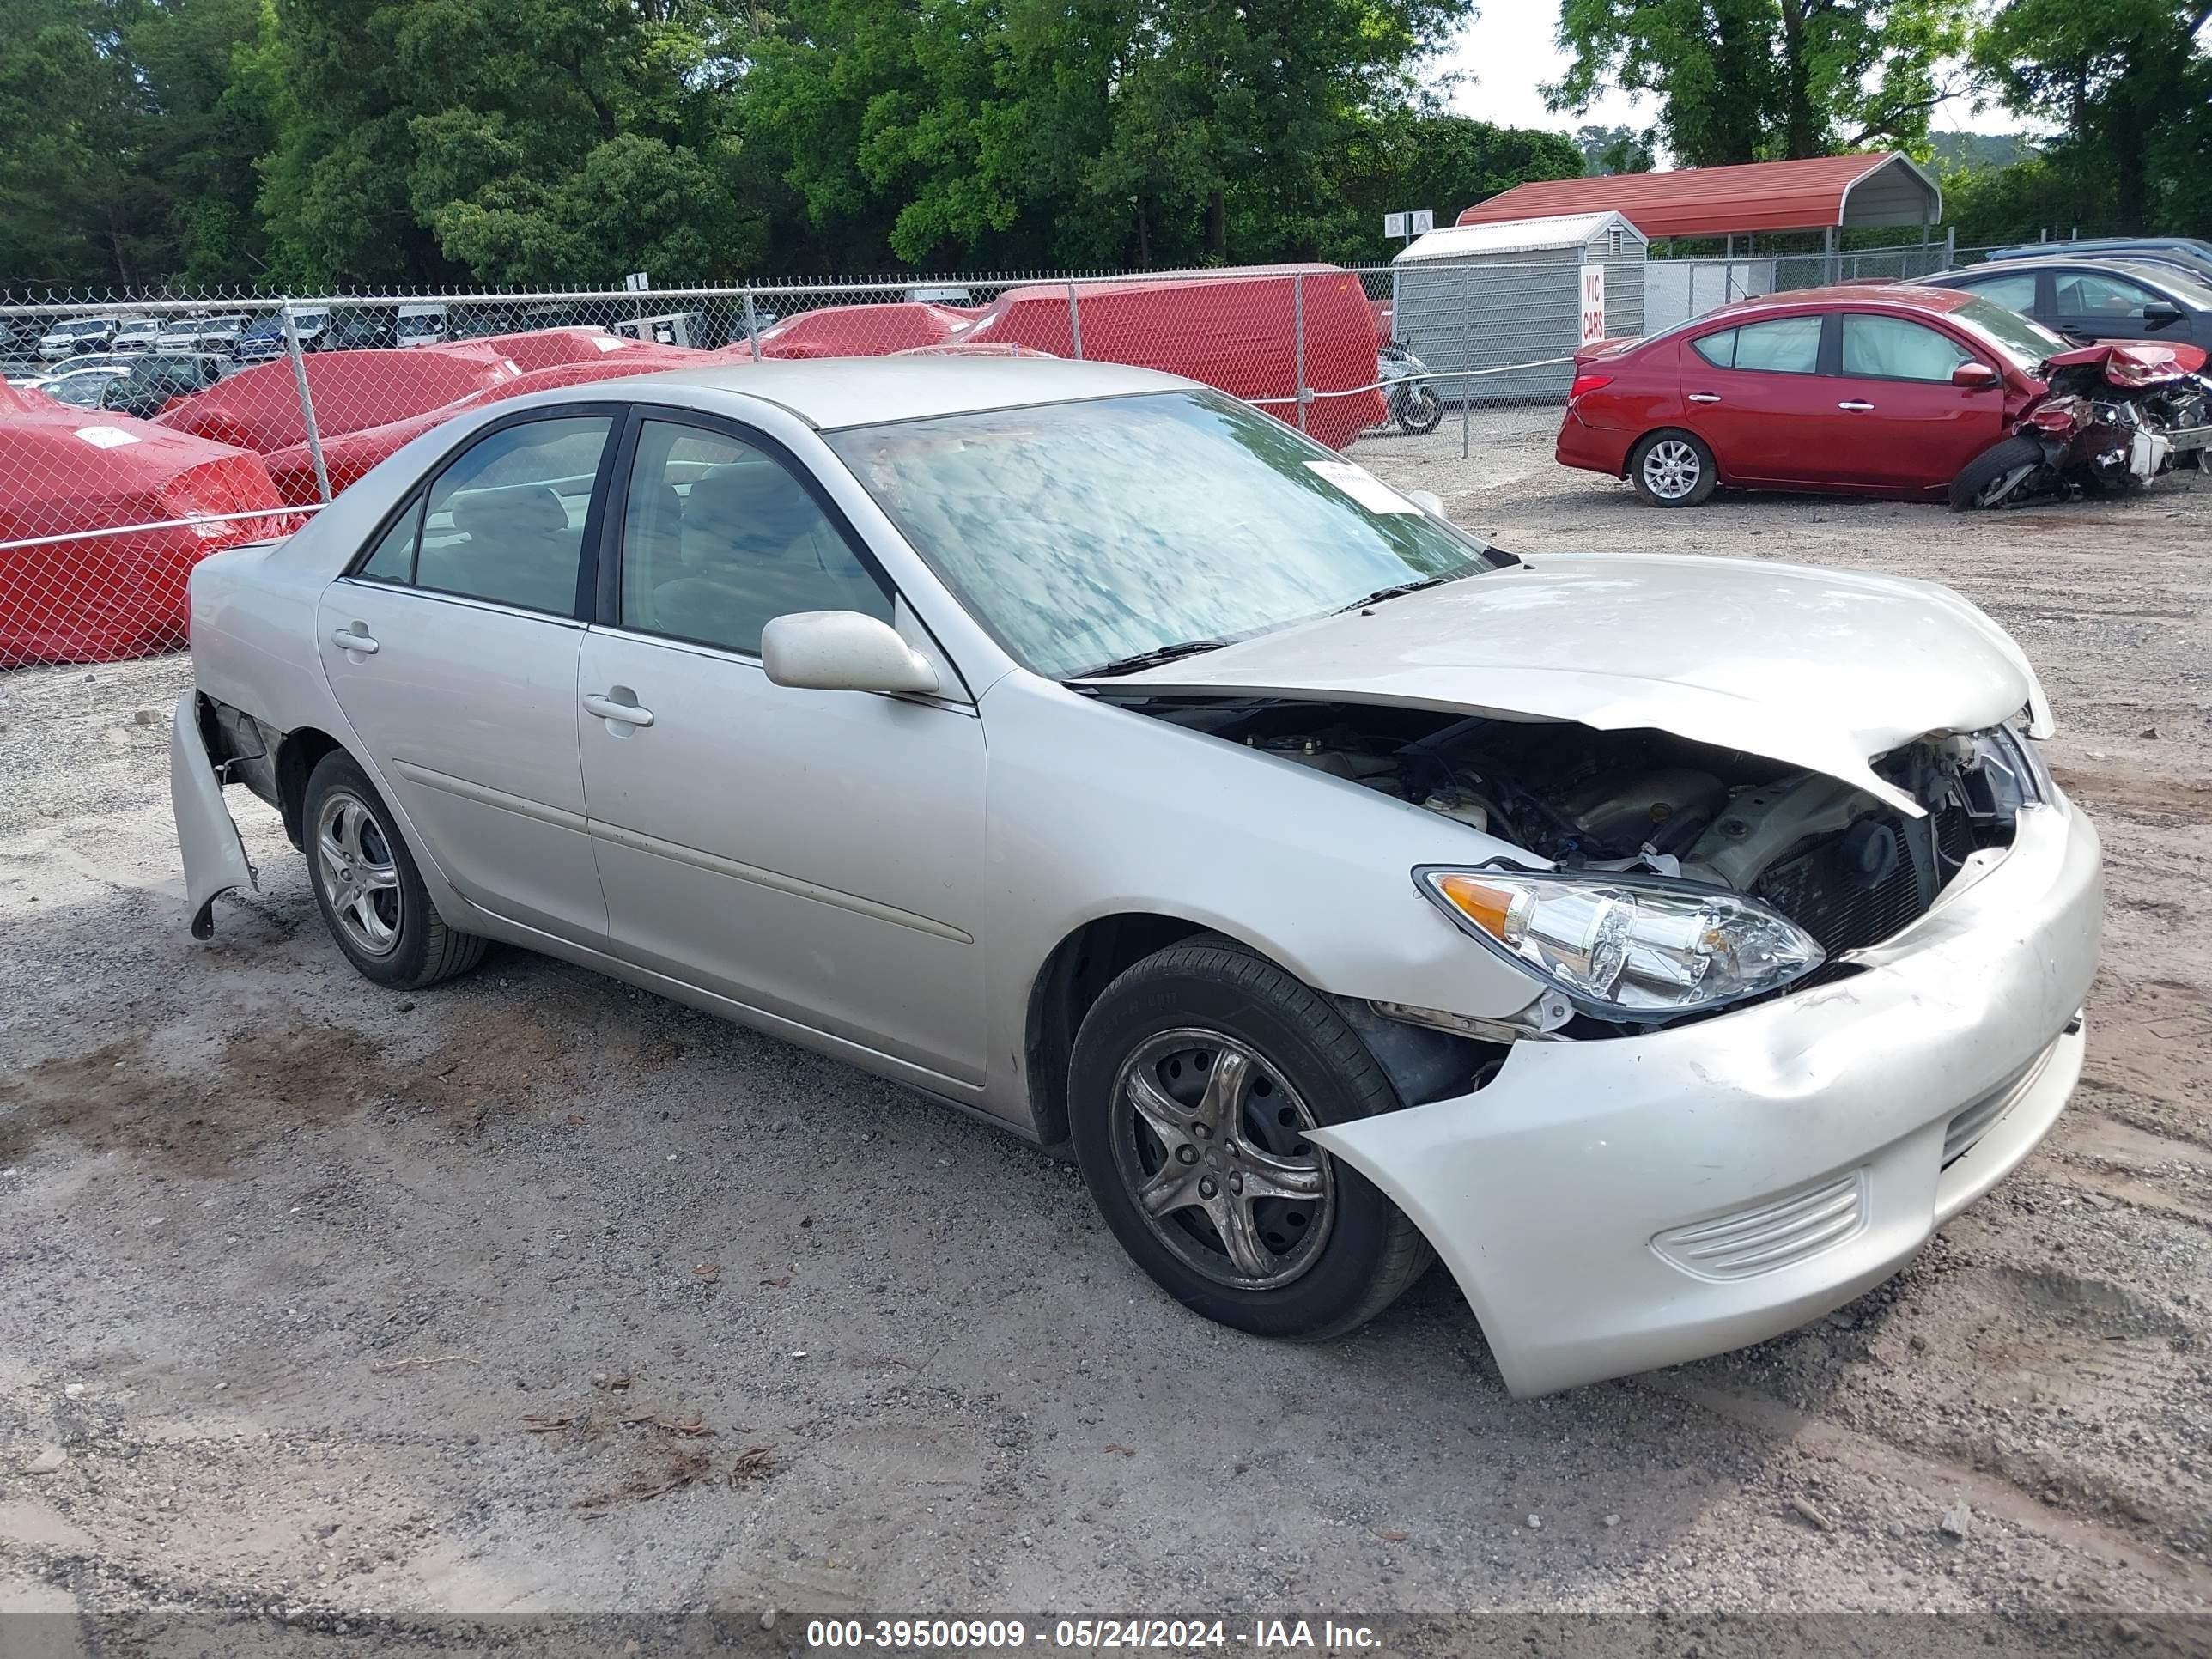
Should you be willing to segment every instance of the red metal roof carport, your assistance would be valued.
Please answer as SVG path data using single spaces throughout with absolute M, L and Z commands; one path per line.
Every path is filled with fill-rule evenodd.
M 1745 235 L 1765 231 L 1823 229 L 1832 233 L 1838 228 L 1936 224 L 1942 217 L 1942 193 L 1935 178 L 1901 153 L 1886 153 L 1531 182 L 1517 185 L 1463 210 L 1455 222 L 1462 226 L 1567 214 L 1617 210 L 1648 238 Z

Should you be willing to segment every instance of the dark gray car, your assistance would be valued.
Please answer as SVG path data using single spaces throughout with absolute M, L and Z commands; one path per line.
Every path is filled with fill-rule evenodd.
M 2057 331 L 2087 340 L 2141 340 L 2160 343 L 2191 343 L 2212 349 L 2212 288 L 2170 266 L 2108 258 L 2069 258 L 2038 260 L 2010 259 L 1918 279 L 1923 285 L 1965 289 L 2028 317 Z

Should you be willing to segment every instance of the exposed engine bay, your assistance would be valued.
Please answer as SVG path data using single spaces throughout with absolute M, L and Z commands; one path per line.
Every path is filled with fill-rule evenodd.
M 1604 732 L 1571 724 L 1455 716 L 1401 708 L 1281 700 L 1162 698 L 1128 701 L 1126 706 L 1331 775 L 1482 830 L 1559 869 L 1657 876 L 1723 888 L 1757 900 L 1808 933 L 1830 959 L 1805 985 L 1853 971 L 1837 957 L 1885 940 L 1924 913 L 1976 850 L 2010 844 L 2017 808 L 2040 794 L 2024 744 L 2004 727 L 1975 734 L 1934 734 L 1876 760 L 1874 769 L 1927 809 L 1915 819 L 1846 782 L 1743 752 L 1709 748 L 1651 730 Z

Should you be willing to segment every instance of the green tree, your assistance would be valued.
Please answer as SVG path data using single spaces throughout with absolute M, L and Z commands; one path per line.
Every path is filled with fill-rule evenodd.
M 1573 138 L 1554 131 L 1504 127 L 1461 116 L 1426 111 L 1401 110 L 1386 112 L 1364 128 L 1348 149 L 1343 170 L 1347 212 L 1340 229 L 1317 252 L 1344 263 L 1367 263 L 1390 248 L 1380 240 L 1380 216 L 1403 208 L 1430 208 L 1439 225 L 1451 224 L 1462 209 L 1526 181 L 1578 176 L 1583 170 L 1583 154 Z
M 1650 172 L 1656 164 L 1653 149 L 1657 137 L 1655 128 L 1639 133 L 1626 125 L 1600 126 L 1588 124 L 1577 129 L 1574 139 L 1584 159 L 1584 172 L 1589 176 Z
M 5 28 L 0 30 L 0 236 L 8 279 L 67 284 L 136 284 L 149 270 L 147 228 L 161 208 L 140 166 L 147 122 L 144 105 L 124 48 L 125 33 L 141 9 L 128 0 L 16 0 Z
M 1931 110 L 1954 89 L 1938 82 L 1940 66 L 1966 50 L 1972 0 L 1563 0 L 1558 40 L 1573 57 L 1567 74 L 1548 91 L 1554 108 L 1584 110 L 1607 85 L 1658 96 L 1660 132 L 1680 165 L 1694 167 L 1810 156 L 1875 145 L 1913 149 L 1924 144 Z
M 2101 0 L 2092 7 L 2057 0 L 2008 0 L 1994 13 L 1976 43 L 1973 59 L 2008 109 L 2063 125 L 2063 135 L 2051 148 L 2044 174 L 2105 187 L 2103 217 L 2127 229 L 2201 233 L 2212 227 L 2212 64 L 2201 43 L 2212 14 L 2212 0 Z
M 793 0 L 750 47 L 738 95 L 746 140 L 757 159 L 771 156 L 814 236 L 860 264 L 878 246 L 909 263 L 1101 264 L 1247 260 L 1307 254 L 1341 234 L 1350 210 L 1343 177 L 1346 156 L 1376 123 L 1412 106 L 1408 64 L 1471 11 L 1471 0 L 1281 0 L 1264 9 L 1196 0 Z
M 703 279 L 749 264 L 763 244 L 760 215 L 749 208 L 720 92 L 729 75 L 713 16 L 678 0 L 279 0 L 285 106 L 262 201 L 286 267 L 301 280 L 436 281 L 464 274 L 496 283 L 605 283 L 642 264 L 660 283 Z

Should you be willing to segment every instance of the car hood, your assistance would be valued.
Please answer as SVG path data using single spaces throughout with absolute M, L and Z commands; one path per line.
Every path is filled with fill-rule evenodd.
M 1917 580 L 1747 561 L 1654 556 L 1544 556 L 1357 611 L 1308 622 L 1151 669 L 1090 683 L 1125 691 L 1258 694 L 1291 698 L 1395 704 L 1506 718 L 1571 721 L 1601 730 L 1647 728 L 1831 775 L 1917 817 L 1919 805 L 1871 770 L 1869 760 L 1932 732 L 1983 730 L 2028 708 L 2034 735 L 2048 735 L 2051 719 L 2038 681 L 2020 647 L 1984 614 L 1951 591 Z

